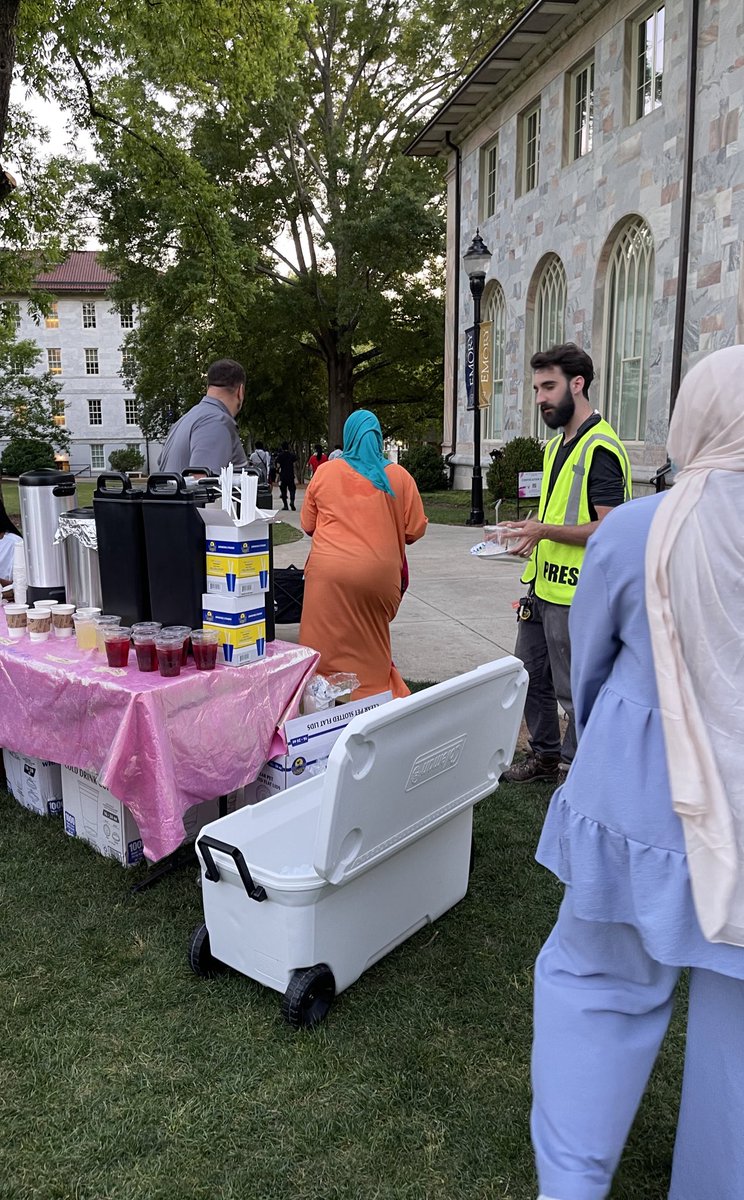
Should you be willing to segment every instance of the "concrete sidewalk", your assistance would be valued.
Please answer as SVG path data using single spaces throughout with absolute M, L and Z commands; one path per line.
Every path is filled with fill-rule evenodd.
M 405 679 L 433 682 L 449 678 L 513 651 L 517 631 L 513 603 L 525 590 L 519 582 L 523 561 L 509 558 L 480 560 L 469 554 L 470 547 L 482 540 L 482 531 L 465 527 L 430 524 L 423 539 L 407 549 L 411 583 L 391 628 L 393 660 Z M 306 536 L 302 541 L 275 548 L 275 566 L 303 566 L 312 543 Z M 299 625 L 282 625 L 276 630 L 280 639 L 297 642 Z M 295 512 L 282 512 L 282 518 L 298 529 L 302 492 L 298 489 Z

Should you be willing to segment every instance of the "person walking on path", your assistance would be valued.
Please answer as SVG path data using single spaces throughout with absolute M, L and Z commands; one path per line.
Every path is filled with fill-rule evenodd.
M 283 442 L 279 451 L 275 456 L 275 466 L 278 471 L 279 486 L 283 509 L 287 511 L 290 507 L 294 512 L 296 493 L 295 468 L 297 461 L 297 455 L 290 450 L 289 442 Z
M 223 359 L 210 364 L 207 375 L 207 392 L 203 398 L 174 424 L 168 434 L 158 461 L 158 469 L 162 472 L 181 472 L 188 468 L 203 468 L 216 475 L 230 463 L 238 469 L 245 467 L 248 461 L 237 431 L 236 420 L 244 401 L 246 376 L 243 367 L 233 360 Z
M 354 700 L 391 689 L 396 698 L 410 692 L 392 661 L 390 627 L 400 605 L 405 547 L 425 535 L 427 520 L 414 479 L 403 467 L 391 463 L 383 456 L 381 427 L 374 413 L 360 409 L 351 414 L 343 427 L 344 456 L 326 464 L 309 482 L 301 513 L 302 529 L 314 539 L 305 568 L 305 588 L 299 642 L 321 652 L 320 672 L 354 672 L 360 681 Z
M 323 450 L 322 445 L 318 444 L 314 448 L 314 453 L 310 457 L 308 461 L 308 465 L 310 469 L 311 478 L 314 476 L 319 466 L 329 461 L 327 456 Z
M 255 447 L 248 460 L 248 464 L 258 472 L 259 479 L 259 483 L 270 487 L 271 482 L 272 458 L 270 453 L 264 446 L 263 442 L 257 440 Z
M 717 351 L 694 366 L 681 385 L 666 445 L 678 472 L 672 490 L 624 505 L 606 519 L 589 544 L 570 618 L 573 651 L 572 686 L 580 742 L 567 782 L 553 794 L 536 857 L 566 885 L 558 920 L 537 960 L 535 971 L 532 1134 L 542 1200 L 604 1200 L 670 1018 L 680 969 L 691 966 L 686 1058 L 669 1199 L 674 1200 L 740 1200 L 744 1193 L 744 1141 L 740 1135 L 744 1098 L 744 724 L 744 523 L 744 404 L 741 398 L 744 346 Z
M 545 448 L 538 519 L 509 522 L 505 526 L 521 536 L 511 552 L 530 558 L 521 580 L 530 587 L 520 606 L 515 653 L 524 663 L 530 677 L 524 715 L 530 738 L 531 753 L 503 774 L 508 782 L 557 781 L 559 769 L 573 760 L 576 742 L 570 683 L 571 652 L 568 629 L 569 613 L 579 579 L 587 542 L 609 512 L 631 496 L 631 470 L 626 450 L 610 425 L 592 408 L 587 397 L 595 373 L 590 356 L 571 342 L 534 355 L 531 360 L 535 401 L 548 428 L 562 430 Z M 558 701 L 569 717 L 562 743 L 557 708 Z

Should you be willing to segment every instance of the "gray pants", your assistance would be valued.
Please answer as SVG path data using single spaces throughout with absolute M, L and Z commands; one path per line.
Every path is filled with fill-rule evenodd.
M 572 762 L 576 749 L 574 714 L 570 686 L 570 672 L 571 666 L 568 624 L 570 606 L 546 602 L 535 596 L 533 600 L 533 617 L 527 621 L 519 621 L 515 651 L 515 655 L 522 660 L 529 675 L 529 683 L 525 707 L 525 718 L 533 752 L 542 756 L 561 756 L 564 761 Z M 568 714 L 568 726 L 561 746 L 557 701 Z

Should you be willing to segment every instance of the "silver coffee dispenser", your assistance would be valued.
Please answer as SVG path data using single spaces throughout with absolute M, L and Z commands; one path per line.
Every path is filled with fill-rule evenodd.
M 41 468 L 19 475 L 19 488 L 22 531 L 24 541 L 27 576 L 27 600 L 31 604 L 40 599 L 55 599 L 65 601 L 63 546 L 54 544 L 60 514 L 76 506 L 76 478 L 69 473 L 49 468 Z

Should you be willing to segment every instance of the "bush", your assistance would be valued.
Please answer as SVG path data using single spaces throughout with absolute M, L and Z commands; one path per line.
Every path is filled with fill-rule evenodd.
M 446 489 L 449 485 L 444 463 L 440 453 L 432 445 L 422 444 L 411 449 L 399 458 L 400 463 L 413 477 L 420 492 L 429 492 Z
M 109 464 L 112 470 L 123 472 L 140 472 L 144 464 L 144 457 L 136 448 L 125 448 L 112 451 L 109 457 Z
M 49 443 L 41 440 L 17 438 L 11 440 L 3 453 L 2 462 L 2 473 L 11 476 L 17 476 L 27 471 L 56 466 L 54 449 Z
M 490 497 L 495 501 L 503 498 L 516 499 L 518 490 L 518 472 L 541 471 L 543 464 L 543 450 L 538 440 L 532 437 L 517 437 L 506 443 L 502 451 L 496 451 L 486 476 L 486 482 Z

